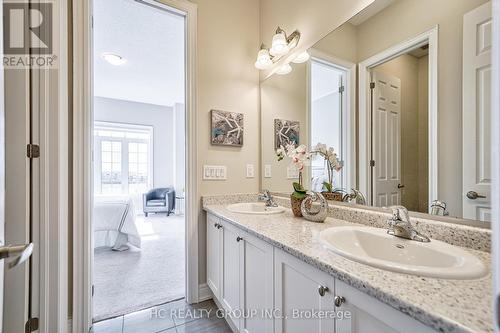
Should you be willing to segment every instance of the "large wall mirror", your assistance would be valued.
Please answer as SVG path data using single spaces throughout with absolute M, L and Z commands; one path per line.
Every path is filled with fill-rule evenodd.
M 309 50 L 310 58 L 306 63 L 292 64 L 293 71 L 285 75 L 274 74 L 261 82 L 262 188 L 281 193 L 289 193 L 299 174 L 288 158 L 278 161 L 276 150 L 288 144 L 304 145 L 311 151 L 319 142 L 333 148 L 344 167 L 329 177 L 324 158 L 313 158 L 301 174 L 304 186 L 307 190 L 326 191 L 324 181 L 332 178 L 334 190 L 343 194 L 336 199 L 369 206 L 380 207 L 403 205 L 412 211 L 482 221 L 486 227 L 490 218 L 490 126 L 491 2 L 480 0 L 376 0 L 373 4 L 322 39 Z

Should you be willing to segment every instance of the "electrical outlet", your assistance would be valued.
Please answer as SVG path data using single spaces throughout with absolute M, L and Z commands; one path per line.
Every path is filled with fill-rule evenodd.
M 254 178 L 254 165 L 252 164 L 247 164 L 246 167 L 246 178 Z
M 299 173 L 298 169 L 294 166 L 288 166 L 287 169 L 287 179 L 295 179 L 299 178 Z
M 204 165 L 203 168 L 203 179 L 206 180 L 226 180 L 227 178 L 227 170 L 226 166 L 216 166 Z
M 270 164 L 266 164 L 265 166 L 264 175 L 265 178 L 271 178 L 272 176 L 272 166 Z

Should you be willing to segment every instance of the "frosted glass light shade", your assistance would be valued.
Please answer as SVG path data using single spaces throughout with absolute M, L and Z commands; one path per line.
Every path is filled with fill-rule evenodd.
M 290 64 L 283 64 L 276 72 L 276 74 L 283 75 L 289 74 L 292 70 L 292 68 Z
M 297 57 L 291 62 L 295 63 L 300 64 L 298 63 L 303 63 L 309 60 L 310 56 L 308 52 L 306 51 L 305 51 L 297 55 Z
M 267 49 L 261 49 L 258 53 L 257 60 L 255 63 L 255 67 L 260 70 L 264 70 L 270 68 L 273 64 L 269 53 Z
M 289 52 L 289 47 L 284 34 L 282 33 L 278 33 L 273 36 L 271 49 L 270 50 L 271 55 L 276 56 L 281 56 Z
M 122 65 L 126 63 L 126 59 L 125 59 L 119 55 L 111 53 L 104 53 L 101 55 L 104 60 L 113 65 L 118 66 Z

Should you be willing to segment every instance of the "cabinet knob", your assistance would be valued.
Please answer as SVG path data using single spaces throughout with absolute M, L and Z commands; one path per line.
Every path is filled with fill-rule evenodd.
M 329 290 L 329 288 L 324 286 L 319 286 L 318 288 L 318 292 L 321 297 L 325 296 L 325 295 Z
M 218 224 L 217 227 L 218 229 L 222 229 L 224 227 L 220 224 Z
M 243 241 L 243 238 L 239 236 L 236 238 L 237 243 L 238 241 L 239 243 L 242 239 Z
M 217 228 L 218 228 L 219 224 L 218 223 L 214 223 L 214 227 Z
M 345 299 L 343 296 L 335 296 L 334 301 L 334 303 L 336 307 L 340 307 L 343 303 L 345 303 L 346 300 Z

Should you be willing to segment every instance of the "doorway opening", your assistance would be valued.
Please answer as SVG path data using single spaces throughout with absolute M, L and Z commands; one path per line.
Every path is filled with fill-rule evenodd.
M 370 84 L 371 142 L 371 171 L 370 192 L 371 204 L 378 207 L 386 207 L 394 205 L 404 205 L 408 210 L 426 213 L 429 211 L 429 202 L 428 127 L 428 120 L 429 60 L 428 51 L 429 45 L 425 44 L 371 68 L 370 72 L 371 78 Z
M 93 64 L 93 192 L 94 196 L 92 230 L 93 245 L 92 278 L 92 317 L 94 322 L 122 316 L 165 303 L 183 299 L 186 295 L 186 225 L 184 212 L 186 179 L 186 64 L 186 18 L 168 7 L 144 1 L 126 0 L 93 0 Z

